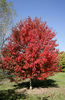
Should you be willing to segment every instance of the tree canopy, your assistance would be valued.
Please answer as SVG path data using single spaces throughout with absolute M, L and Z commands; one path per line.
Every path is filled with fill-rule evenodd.
M 3 62 L 2 68 L 6 70 L 8 70 L 9 73 L 13 75 L 15 75 L 20 78 L 25 79 L 27 78 L 32 79 L 43 80 L 49 76 L 54 74 L 52 73 L 55 72 L 57 70 L 58 60 L 57 61 L 58 57 L 57 51 L 55 47 L 57 46 L 56 42 L 57 41 L 53 39 L 55 36 L 56 35 L 54 31 L 53 33 L 52 31 L 46 24 L 46 22 L 43 22 L 37 18 L 36 17 L 33 21 L 29 16 L 26 20 L 22 21 L 12 29 L 12 33 L 10 37 L 9 42 L 5 46 L 3 49 L 2 47 Z
M 65 71 L 65 52 L 60 52 L 59 55 L 60 59 L 59 63 L 60 67 L 61 65 L 62 71 Z

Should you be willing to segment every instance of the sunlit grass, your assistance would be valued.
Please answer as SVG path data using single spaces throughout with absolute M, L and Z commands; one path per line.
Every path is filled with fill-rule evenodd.
M 56 81 L 56 85 L 57 83 L 59 87 L 64 87 L 65 89 L 65 72 L 59 72 L 61 73 L 57 73 L 53 76 L 48 78 L 51 79 L 52 79 Z

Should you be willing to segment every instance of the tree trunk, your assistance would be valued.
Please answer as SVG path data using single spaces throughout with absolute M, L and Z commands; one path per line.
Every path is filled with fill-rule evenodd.
M 32 89 L 32 79 L 30 79 L 30 89 Z
M 2 68 L 3 77 L 4 79 L 6 75 L 4 69 Z M 3 61 L 3 55 L 1 53 L 1 49 L 0 52 L 0 56 Z

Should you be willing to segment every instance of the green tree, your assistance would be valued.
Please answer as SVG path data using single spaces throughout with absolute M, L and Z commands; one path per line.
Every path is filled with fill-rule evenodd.
M 65 52 L 61 52 L 59 53 L 60 61 L 59 63 L 62 69 L 62 71 L 65 71 Z

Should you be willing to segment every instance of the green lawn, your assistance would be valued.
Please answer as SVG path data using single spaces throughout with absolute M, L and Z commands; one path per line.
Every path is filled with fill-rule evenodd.
M 65 72 L 62 72 L 58 73 L 51 77 L 48 77 L 56 81 L 55 83 L 60 87 L 63 88 L 65 88 Z
M 61 73 L 56 73 L 55 75 L 48 78 L 47 80 L 43 81 L 39 81 L 33 82 L 32 86 L 33 84 L 33 89 L 31 90 L 27 89 L 29 88 L 29 82 L 28 81 L 20 82 L 18 84 L 14 82 L 12 82 L 8 79 L 7 78 L 3 79 L 0 80 L 0 100 L 65 100 L 65 73 L 63 72 L 59 72 Z M 21 89 L 26 89 L 26 92 L 21 93 L 21 91 L 20 93 Z M 18 89 L 19 93 L 15 92 L 16 91 L 17 91 Z

